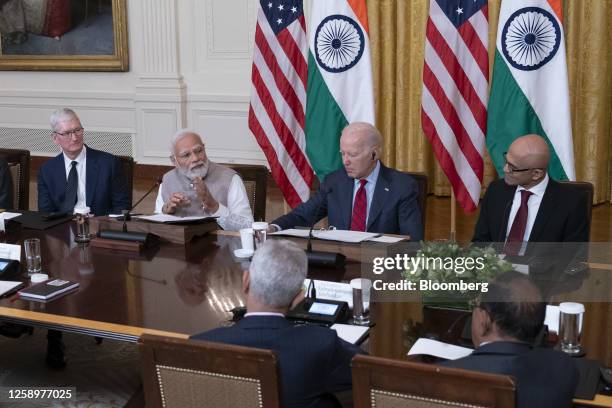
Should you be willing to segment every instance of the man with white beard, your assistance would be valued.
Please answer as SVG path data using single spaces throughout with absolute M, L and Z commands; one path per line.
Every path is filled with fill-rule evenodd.
M 173 136 L 171 142 L 171 160 L 176 167 L 164 175 L 157 195 L 155 212 L 185 216 L 201 215 L 216 216 L 218 225 L 225 230 L 236 230 L 249 227 L 253 221 L 253 217 L 244 185 L 241 178 L 234 170 L 210 161 L 207 157 L 204 144 L 200 136 L 193 131 L 186 129 L 181 129 Z

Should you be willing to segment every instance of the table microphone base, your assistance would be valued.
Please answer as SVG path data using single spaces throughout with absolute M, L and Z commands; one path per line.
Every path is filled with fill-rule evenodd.
M 315 266 L 333 268 L 337 268 L 339 269 L 344 267 L 346 263 L 346 256 L 340 253 L 327 252 L 321 251 L 306 251 L 308 262 L 310 266 Z
M 100 230 L 97 234 L 98 237 L 111 240 L 130 241 L 142 243 L 146 247 L 150 247 L 157 244 L 159 241 L 158 237 L 154 234 L 142 232 L 130 232 L 115 230 Z

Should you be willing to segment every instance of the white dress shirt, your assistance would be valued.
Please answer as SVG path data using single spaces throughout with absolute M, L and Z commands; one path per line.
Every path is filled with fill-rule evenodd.
M 532 194 L 527 202 L 528 208 L 528 215 L 523 241 L 528 242 L 537 214 L 549 181 L 549 177 L 547 173 L 541 182 L 529 189 L 528 189 Z M 515 193 L 511 209 L 509 215 L 506 233 L 506 240 L 509 234 L 515 217 L 519 209 L 521 201 L 521 191 L 526 190 L 523 186 L 518 186 Z
M 212 216 L 216 216 L 218 225 L 224 230 L 237 231 L 243 228 L 250 228 L 253 222 L 253 217 L 245 187 L 240 176 L 236 174 L 232 178 L 228 189 L 227 206 L 219 202 L 219 209 L 214 213 L 208 213 L 203 210 L 203 215 Z M 162 192 L 163 184 L 160 184 L 156 201 L 155 210 L 156 213 L 162 213 L 164 202 L 162 196 Z
M 68 180 L 68 176 L 71 169 L 71 165 L 72 161 L 77 161 L 76 169 L 78 177 L 77 200 L 74 208 L 85 207 L 86 205 L 86 148 L 84 144 L 80 153 L 74 160 L 70 158 L 63 152 L 66 174 L 66 180 Z

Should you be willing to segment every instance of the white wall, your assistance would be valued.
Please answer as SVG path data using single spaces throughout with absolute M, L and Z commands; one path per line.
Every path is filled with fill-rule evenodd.
M 208 153 L 213 161 L 264 164 L 266 159 L 248 129 L 247 120 L 253 36 L 256 18 L 257 0 L 129 0 L 128 5 L 130 72 L 122 73 L 48 72 L 0 72 L 0 147 L 14 147 L 29 148 L 33 155 L 51 155 L 58 152 L 48 138 L 48 116 L 56 107 L 67 106 L 76 110 L 88 132 L 90 142 L 122 154 L 131 153 L 138 163 L 168 164 L 168 139 L 175 130 L 182 127 L 193 128 L 204 136 Z

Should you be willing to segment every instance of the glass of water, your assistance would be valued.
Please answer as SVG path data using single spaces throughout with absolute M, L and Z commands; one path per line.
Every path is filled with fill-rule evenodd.
M 24 246 L 26 258 L 27 269 L 29 275 L 41 272 L 41 253 L 40 240 L 37 238 L 32 238 L 24 240 Z

